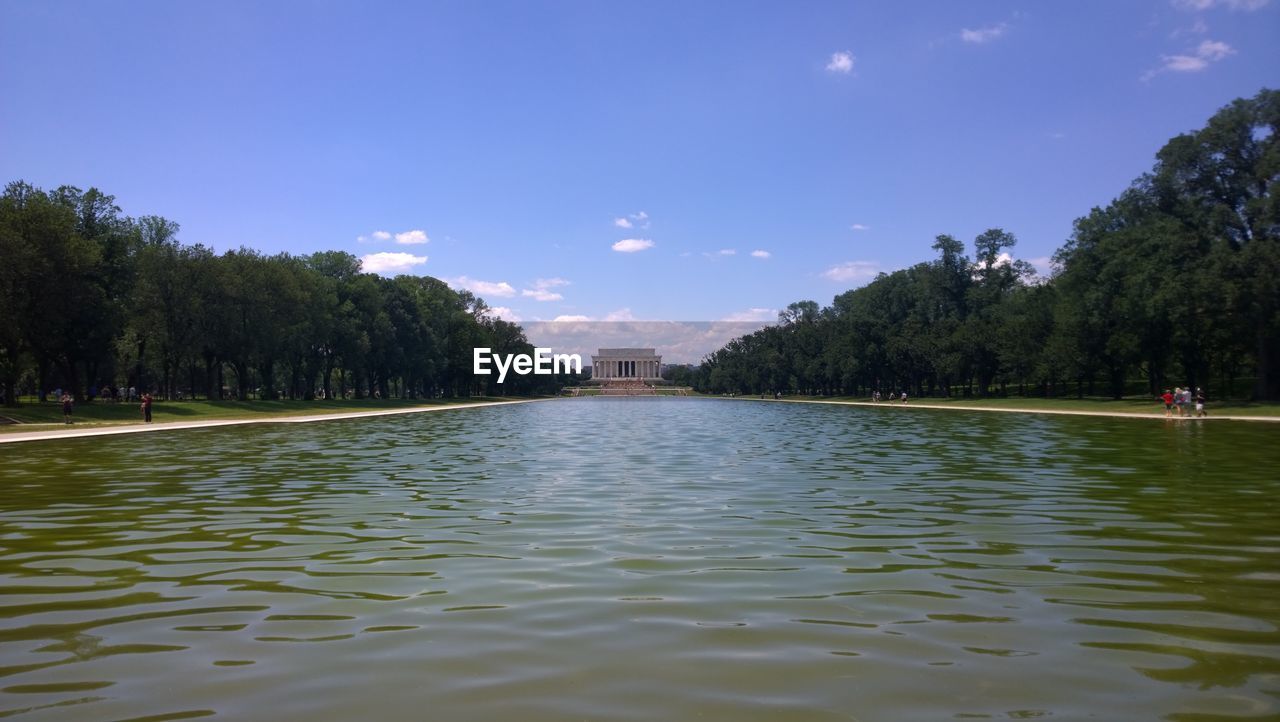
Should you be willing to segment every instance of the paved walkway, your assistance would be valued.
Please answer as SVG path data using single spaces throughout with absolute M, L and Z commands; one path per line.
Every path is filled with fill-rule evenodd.
M 135 433 L 254 424 L 292 424 L 369 417 L 397 415 L 528 403 L 547 399 L 527 399 L 525 400 L 485 402 L 417 407 L 413 408 L 321 414 L 301 416 L 282 416 L 177 422 L 79 427 L 74 425 L 29 432 L 0 432 L 0 444 L 20 442 Z
M 1134 413 L 1103 411 L 985 407 L 934 404 L 910 402 L 905 405 L 897 402 L 846 401 L 814 399 L 782 399 L 781 401 L 792 403 L 845 405 L 903 409 L 921 409 L 1039 414 L 1123 418 L 1193 421 L 1224 420 L 1264 422 L 1280 422 L 1280 416 L 1221 415 L 1212 413 L 1205 417 L 1165 417 L 1162 411 L 1147 413 L 1140 412 Z M 770 399 L 757 399 L 744 396 L 735 398 L 759 401 L 773 401 Z

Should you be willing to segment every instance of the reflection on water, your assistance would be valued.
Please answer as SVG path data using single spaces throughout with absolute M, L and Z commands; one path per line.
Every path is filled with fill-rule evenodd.
M 933 412 L 713 400 L 587 399 L 281 427 L 245 427 L 12 445 L 0 448 L 0 714 L 34 720 L 190 719 L 545 719 L 920 720 L 1002 718 L 1213 720 L 1280 716 L 1280 529 L 1277 430 L 1264 425 Z

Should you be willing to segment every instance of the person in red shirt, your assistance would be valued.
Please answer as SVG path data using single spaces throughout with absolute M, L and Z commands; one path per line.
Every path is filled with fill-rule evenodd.
M 1165 405 L 1166 417 L 1171 417 L 1174 403 L 1174 397 L 1170 390 L 1166 389 L 1161 397 L 1160 397 L 1164 404 Z
M 150 393 L 143 393 L 141 408 L 146 423 L 151 423 L 152 419 L 152 397 Z

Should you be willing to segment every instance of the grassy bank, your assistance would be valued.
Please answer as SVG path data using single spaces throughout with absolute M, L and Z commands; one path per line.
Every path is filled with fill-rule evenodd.
M 1043 411 L 1069 411 L 1094 413 L 1164 414 L 1163 404 L 1156 399 L 1136 398 L 1126 398 L 1118 400 L 1099 398 L 1024 398 L 1020 397 L 998 398 L 956 398 L 910 397 L 907 404 L 915 404 L 961 408 Z M 1209 415 L 1280 417 L 1280 403 L 1230 400 L 1219 402 L 1210 401 L 1205 407 Z M 823 397 L 785 396 L 789 400 L 815 400 L 871 403 L 866 397 Z M 899 403 L 881 400 L 880 404 Z
M 316 415 L 403 409 L 509 400 L 501 397 L 473 397 L 469 398 L 420 400 L 380 399 L 343 400 L 213 401 L 154 402 L 153 407 L 153 423 L 243 419 L 289 416 Z M 0 407 L 0 417 L 15 423 L 0 423 L 0 432 L 27 432 L 48 428 L 64 426 L 61 404 L 49 401 L 28 403 L 15 407 Z M 96 402 L 76 404 L 73 414 L 74 426 L 93 427 L 141 423 L 143 419 L 139 402 L 114 403 Z

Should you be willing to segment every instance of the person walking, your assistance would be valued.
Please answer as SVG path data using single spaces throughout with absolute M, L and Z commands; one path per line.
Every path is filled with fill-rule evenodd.
M 145 423 L 152 423 L 152 395 L 147 391 L 142 397 L 141 409 L 143 413 Z
M 1206 397 L 1202 388 L 1197 388 L 1195 399 L 1195 409 L 1197 417 L 1203 417 L 1207 416 L 1205 409 Z
M 72 424 L 73 402 L 72 396 L 68 393 L 63 393 L 60 399 L 62 404 L 62 408 L 64 416 L 64 424 Z

